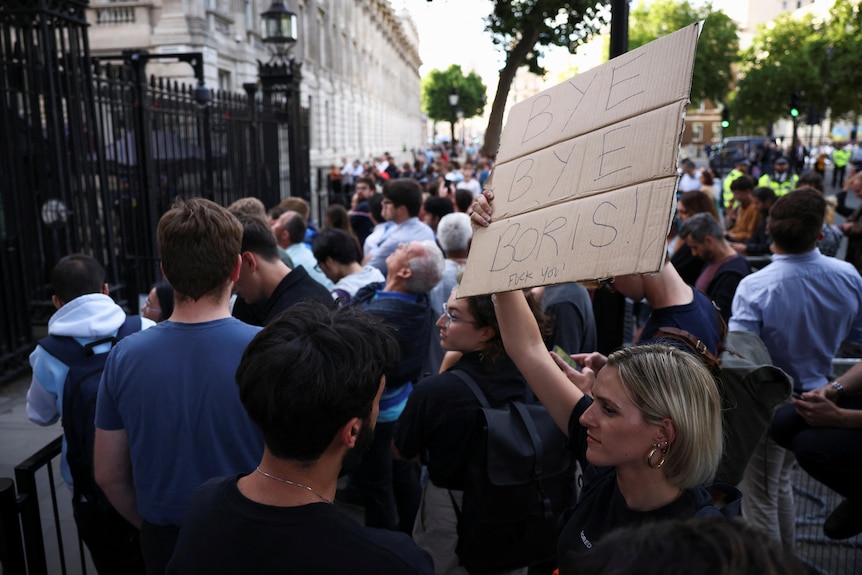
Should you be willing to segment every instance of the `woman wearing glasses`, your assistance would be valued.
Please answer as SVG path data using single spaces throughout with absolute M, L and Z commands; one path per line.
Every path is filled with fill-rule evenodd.
M 411 459 L 418 457 L 427 465 L 429 480 L 425 486 L 413 533 L 415 542 L 433 556 L 436 574 L 467 574 L 466 570 L 459 565 L 455 550 L 457 543 L 457 520 L 454 504 L 461 505 L 464 487 L 469 434 L 481 406 L 464 382 L 451 371 L 462 370 L 474 379 L 493 406 L 502 405 L 510 400 L 523 398 L 527 384 L 504 350 L 491 297 L 483 296 L 456 299 L 457 286 L 452 292 L 436 325 L 440 328 L 440 339 L 443 350 L 461 352 L 461 358 L 445 372 L 422 380 L 413 390 L 395 428 L 394 442 L 402 458 Z M 531 309 L 537 320 L 541 314 L 532 302 Z

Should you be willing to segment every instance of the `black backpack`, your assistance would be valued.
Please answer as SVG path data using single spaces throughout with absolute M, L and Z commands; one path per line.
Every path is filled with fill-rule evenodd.
M 559 532 L 558 521 L 561 513 L 576 503 L 575 461 L 566 447 L 567 439 L 553 421 L 545 408 L 537 402 L 511 400 L 503 407 L 492 407 L 475 381 L 465 372 L 454 369 L 451 373 L 463 381 L 482 405 L 477 422 L 469 439 L 469 459 L 462 505 L 454 504 L 457 517 L 458 543 L 456 549 L 460 562 L 471 574 L 513 569 L 555 559 Z
M 93 349 L 110 342 L 112 348 L 119 340 L 141 329 L 141 316 L 128 316 L 115 337 L 107 337 L 83 346 L 72 337 L 49 335 L 39 340 L 39 344 L 49 353 L 69 367 L 64 385 L 62 405 L 63 409 L 62 424 L 67 444 L 66 457 L 74 483 L 73 500 L 79 502 L 82 496 L 105 511 L 112 508 L 106 497 L 98 487 L 94 479 L 93 464 L 96 401 L 101 376 L 109 351 L 96 354 Z

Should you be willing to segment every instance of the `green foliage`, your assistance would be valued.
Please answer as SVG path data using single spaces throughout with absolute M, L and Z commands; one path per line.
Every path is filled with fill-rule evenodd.
M 532 73 L 543 75 L 545 71 L 538 61 L 545 48 L 552 45 L 564 47 L 572 52 L 608 22 L 610 14 L 607 8 L 609 2 L 593 0 L 495 0 L 493 12 L 486 19 L 486 29 L 491 35 L 492 41 L 506 52 L 506 61 L 501 73 L 488 122 L 482 154 L 495 156 L 499 142 L 504 108 L 512 82 L 518 69 L 525 65 Z
M 452 123 L 457 120 L 456 111 L 449 103 L 449 94 L 453 88 L 457 89 L 459 97 L 457 107 L 463 111 L 463 117 L 468 118 L 483 115 L 486 101 L 486 87 L 477 73 L 471 72 L 465 77 L 459 65 L 451 65 L 448 69 L 443 71 L 436 69 L 432 70 L 422 81 L 422 106 L 425 113 L 434 121 L 444 121 Z
M 694 103 L 709 99 L 715 103 L 724 101 L 732 81 L 732 65 L 738 58 L 738 37 L 736 24 L 722 11 L 713 11 L 711 4 L 694 7 L 688 1 L 678 2 L 674 0 L 653 0 L 648 6 L 642 1 L 630 12 L 629 49 L 632 50 L 670 33 L 701 20 L 705 22 L 698 44 L 692 81 L 691 98 Z
M 599 2 L 595 0 L 495 0 L 493 12 L 488 16 L 486 30 L 491 33 L 493 42 L 508 53 L 507 61 L 514 56 L 520 59 L 518 66 L 526 65 L 533 74 L 544 75 L 545 71 L 538 62 L 544 48 L 550 45 L 564 47 L 571 52 L 609 21 L 608 2 Z
M 799 109 L 803 114 L 810 105 L 819 110 L 830 108 L 832 120 L 855 119 L 862 111 L 862 104 L 858 92 L 862 79 L 862 69 L 859 65 L 859 55 L 862 51 L 862 13 L 859 0 L 836 1 L 826 22 L 817 20 L 810 14 L 798 19 L 783 14 L 768 26 L 760 26 L 751 48 L 743 54 L 740 68 L 741 78 L 733 107 L 745 128 L 763 131 L 772 123 L 782 118 L 790 118 L 790 98 L 793 91 L 800 91 Z

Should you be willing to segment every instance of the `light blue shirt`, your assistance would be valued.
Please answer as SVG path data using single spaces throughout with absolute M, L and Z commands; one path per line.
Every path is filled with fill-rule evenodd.
M 766 345 L 774 364 L 792 376 L 797 389 L 811 390 L 826 384 L 831 373 L 831 361 L 844 340 L 854 343 L 862 342 L 862 278 L 851 264 L 822 255 L 818 249 L 803 254 L 773 255 L 771 264 L 741 280 L 733 300 L 729 329 L 747 331 L 758 335 Z
M 385 277 L 387 273 L 386 258 L 397 249 L 398 245 L 403 242 L 434 240 L 434 231 L 416 217 L 411 217 L 384 234 L 376 246 L 372 245 L 371 258 L 368 264 L 378 268 Z
M 290 245 L 285 251 L 293 263 L 295 267 L 302 266 L 309 275 L 313 279 L 325 287 L 329 292 L 335 288 L 333 282 L 327 278 L 323 272 L 317 267 L 318 263 L 311 250 L 303 243 Z

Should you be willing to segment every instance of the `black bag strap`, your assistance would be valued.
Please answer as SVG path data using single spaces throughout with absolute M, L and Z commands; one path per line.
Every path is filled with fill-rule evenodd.
M 462 380 L 471 392 L 472 392 L 483 408 L 491 408 L 491 406 L 483 392 L 473 378 L 469 374 L 462 370 L 452 370 L 450 373 Z

